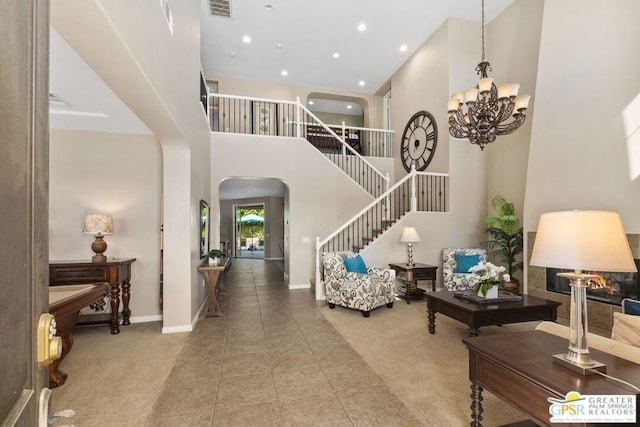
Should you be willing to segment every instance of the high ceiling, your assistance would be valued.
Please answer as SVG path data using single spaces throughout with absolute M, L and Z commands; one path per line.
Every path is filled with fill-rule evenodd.
M 217 0 L 201 0 L 202 67 L 206 75 L 230 76 L 268 82 L 302 85 L 354 93 L 375 93 L 430 35 L 450 17 L 481 22 L 480 0 L 400 0 L 396 2 L 385 0 L 324 0 L 318 3 L 307 0 L 230 0 L 231 18 L 211 16 L 208 2 Z M 50 89 L 55 98 L 50 105 L 50 124 L 52 129 L 63 129 L 144 134 L 151 133 L 141 120 L 125 105 L 70 46 L 52 29 L 51 34 Z M 227 183 L 222 198 L 253 197 L 256 189 L 262 194 L 283 194 L 283 183 L 270 180 L 263 183 L 235 180 Z M 510 5 L 514 0 L 486 0 L 486 21 L 488 22 Z M 325 100 L 319 100 L 318 111 L 335 107 Z M 250 43 L 243 43 L 244 36 L 252 38 Z M 357 30 L 360 24 L 367 25 L 364 31 Z M 400 52 L 401 45 L 406 45 L 406 51 Z M 288 72 L 287 76 L 280 75 L 283 70 Z
M 206 75 L 218 75 L 298 85 L 306 85 L 356 93 L 375 93 L 429 36 L 451 16 L 481 23 L 481 0 L 325 0 L 318 2 L 299 0 L 230 0 L 231 18 L 210 14 L 210 0 L 201 0 L 202 65 Z M 514 0 L 486 0 L 484 19 L 488 22 L 510 5 Z M 357 29 L 362 23 L 367 27 L 363 32 Z M 480 35 L 478 35 L 478 57 L 480 57 Z M 243 37 L 250 37 L 250 43 L 243 42 Z M 288 71 L 286 76 L 280 75 L 283 70 Z M 407 50 L 399 51 L 404 44 Z M 332 56 L 338 52 L 338 59 Z

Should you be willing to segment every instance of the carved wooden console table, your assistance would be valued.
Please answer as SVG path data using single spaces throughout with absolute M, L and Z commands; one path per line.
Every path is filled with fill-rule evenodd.
M 97 263 L 90 260 L 58 261 L 49 261 L 49 286 L 71 285 L 106 282 L 110 284 L 111 310 L 111 315 L 109 320 L 90 323 L 109 323 L 111 328 L 111 335 L 120 333 L 118 313 L 121 295 L 123 305 L 122 314 L 122 325 L 129 325 L 131 312 L 129 308 L 131 282 L 131 264 L 137 260 L 134 258 L 124 258 L 120 259 L 111 259 L 103 263 Z

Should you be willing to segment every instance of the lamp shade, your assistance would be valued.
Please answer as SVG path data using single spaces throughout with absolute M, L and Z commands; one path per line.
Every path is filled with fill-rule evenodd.
M 636 268 L 626 236 L 620 215 L 613 211 L 602 211 L 574 210 L 570 211 L 551 212 L 541 214 L 530 262 L 531 265 L 566 269 L 617 272 L 635 272 Z
M 108 215 L 96 214 L 90 214 L 86 216 L 84 222 L 83 233 L 90 234 L 113 234 L 113 221 L 112 216 Z
M 404 229 L 399 242 L 406 243 L 418 242 L 421 240 L 417 232 L 414 227 L 406 227 Z

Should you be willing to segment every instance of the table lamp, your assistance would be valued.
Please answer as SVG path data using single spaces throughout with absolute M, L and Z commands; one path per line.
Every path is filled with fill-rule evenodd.
M 400 243 L 407 243 L 408 259 L 407 266 L 414 266 L 413 259 L 413 243 L 421 240 L 415 228 L 413 227 L 405 227 L 400 239 Z
M 575 270 L 569 273 L 560 273 L 557 275 L 569 279 L 571 289 L 570 326 L 569 348 L 567 353 L 554 355 L 554 362 L 584 375 L 592 374 L 596 371 L 606 372 L 606 365 L 590 358 L 587 340 L 588 324 L 586 290 L 589 280 L 601 276 L 590 274 L 583 274 L 582 270 L 605 272 L 635 272 L 636 269 L 620 216 L 616 211 L 588 211 L 574 210 L 572 211 L 551 212 L 541 214 L 530 262 L 531 265 Z
M 107 248 L 107 244 L 103 238 L 104 234 L 113 234 L 113 221 L 112 216 L 99 214 L 90 214 L 85 216 L 83 233 L 88 234 L 95 234 L 95 239 L 91 245 L 91 249 L 95 254 L 92 258 L 92 262 L 106 262 L 107 258 L 104 254 Z

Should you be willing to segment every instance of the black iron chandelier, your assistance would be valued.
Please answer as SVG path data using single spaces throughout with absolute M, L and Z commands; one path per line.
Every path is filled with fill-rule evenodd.
M 490 63 L 485 60 L 485 13 L 484 0 L 481 2 L 482 18 L 482 59 L 476 68 L 476 72 L 480 77 L 477 87 L 461 92 L 454 93 L 448 101 L 449 130 L 452 137 L 460 139 L 468 139 L 471 143 L 479 146 L 482 151 L 485 145 L 495 141 L 497 136 L 509 134 L 515 131 L 524 123 L 530 95 L 518 96 L 519 84 L 515 83 L 502 84 L 498 87 L 486 73 L 491 70 Z

